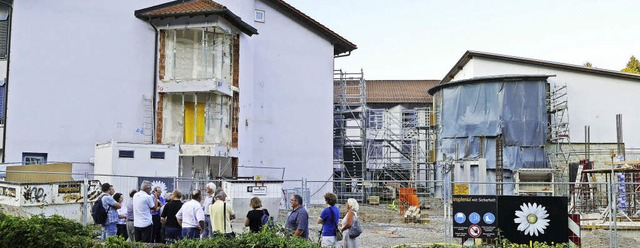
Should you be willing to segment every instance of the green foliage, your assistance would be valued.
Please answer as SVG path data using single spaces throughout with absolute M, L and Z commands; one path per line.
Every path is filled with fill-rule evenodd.
M 249 233 L 239 234 L 234 238 L 227 238 L 221 235 L 211 238 L 201 240 L 185 239 L 179 241 L 175 244 L 171 245 L 171 247 L 182 248 L 187 248 L 196 247 L 201 248 L 216 247 L 223 248 L 250 247 L 273 248 L 298 247 L 305 248 L 320 248 L 320 245 L 303 238 L 290 238 L 284 236 L 285 230 L 280 226 L 271 229 L 265 228 L 261 232 L 255 233 L 247 232 Z
M 630 73 L 640 74 L 640 61 L 637 61 L 639 60 L 634 57 L 636 56 L 631 56 L 631 57 L 625 68 L 620 71 Z
M 0 247 L 10 247 L 19 244 L 23 247 L 89 247 L 93 245 L 92 236 L 92 231 L 80 224 L 57 215 L 50 217 L 38 216 L 34 216 L 28 219 L 0 214 Z

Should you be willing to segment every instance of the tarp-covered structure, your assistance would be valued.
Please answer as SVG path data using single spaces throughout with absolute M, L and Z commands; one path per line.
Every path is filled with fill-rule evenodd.
M 547 75 L 507 75 L 490 77 L 476 78 L 440 84 L 430 89 L 429 93 L 436 99 L 434 103 L 438 121 L 438 125 L 436 143 L 438 164 L 445 160 L 470 161 L 477 160 L 482 157 L 486 158 L 487 180 L 495 181 L 496 155 L 496 137 L 502 136 L 504 182 L 512 181 L 511 172 L 522 168 L 549 168 L 548 158 L 544 150 L 547 136 L 548 117 L 546 107 Z

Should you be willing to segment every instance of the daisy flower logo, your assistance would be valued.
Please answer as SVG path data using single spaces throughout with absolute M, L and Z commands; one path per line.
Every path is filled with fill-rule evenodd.
M 525 235 L 536 236 L 540 234 L 544 234 L 544 231 L 549 225 L 550 220 L 546 218 L 549 216 L 545 207 L 536 203 L 523 203 L 519 208 L 523 211 L 515 210 L 516 219 L 515 217 L 514 222 L 519 224 L 517 228 L 518 231 L 523 231 Z

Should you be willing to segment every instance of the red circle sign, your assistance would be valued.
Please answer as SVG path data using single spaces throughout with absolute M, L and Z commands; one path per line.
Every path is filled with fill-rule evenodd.
M 480 226 L 476 225 L 471 225 L 468 230 L 468 234 L 473 238 L 477 238 L 478 237 L 482 234 L 482 230 Z

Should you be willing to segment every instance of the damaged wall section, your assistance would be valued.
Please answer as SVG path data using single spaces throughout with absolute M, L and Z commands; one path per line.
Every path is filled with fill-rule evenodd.
M 163 143 L 207 144 L 221 144 L 231 146 L 231 97 L 212 93 L 166 93 L 163 98 L 163 117 L 162 139 Z

